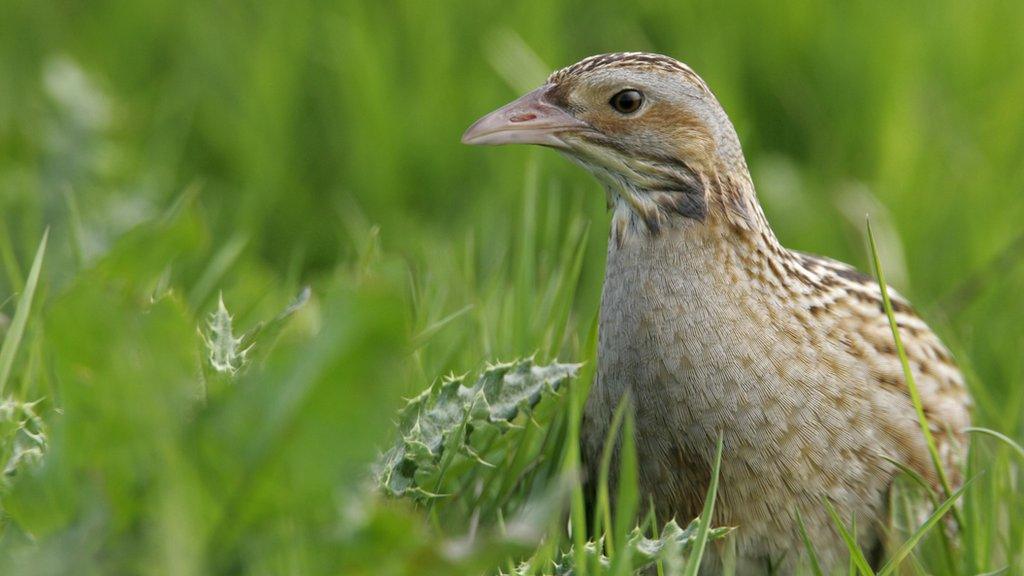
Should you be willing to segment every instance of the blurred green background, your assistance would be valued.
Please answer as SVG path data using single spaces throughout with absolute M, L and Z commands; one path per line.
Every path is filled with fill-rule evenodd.
M 337 482 L 353 479 L 386 433 L 397 404 L 445 373 L 473 371 L 489 360 L 527 356 L 587 361 L 586 340 L 598 307 L 606 231 L 603 191 L 590 177 L 548 150 L 461 147 L 460 134 L 474 119 L 543 81 L 547 72 L 597 52 L 655 50 L 687 62 L 703 75 L 735 122 L 768 217 L 785 245 L 866 266 L 864 215 L 877 226 L 888 277 L 922 310 L 971 373 L 978 422 L 1020 439 L 1023 387 L 1024 251 L 1024 4 L 1009 2 L 695 2 L 472 1 L 56 2 L 0 1 L 0 335 L 8 332 L 44 230 L 51 230 L 40 282 L 4 395 L 36 405 L 49 430 L 49 456 L 39 469 L 13 478 L 4 505 L 5 562 L 41 574 L 85 561 L 90 570 L 240 570 L 289 571 L 316 549 L 323 514 L 341 506 Z M 233 384 L 208 373 L 201 331 L 221 292 L 239 334 L 278 314 L 308 284 L 313 294 L 283 332 L 252 351 L 262 369 L 246 371 Z M 289 533 L 309 547 L 275 555 Z M 1019 511 L 1020 497 L 1002 492 L 992 500 Z M 282 381 L 305 391 L 295 398 Z

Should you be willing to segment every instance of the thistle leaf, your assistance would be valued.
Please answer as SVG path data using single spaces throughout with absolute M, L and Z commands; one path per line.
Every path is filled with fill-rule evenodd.
M 469 381 L 466 376 L 452 376 L 439 381 L 410 401 L 399 413 L 399 439 L 393 448 L 383 455 L 377 466 L 377 481 L 385 493 L 395 496 L 410 494 L 416 496 L 433 492 L 442 468 L 442 456 L 449 451 L 466 455 L 478 465 L 488 465 L 470 443 L 470 435 L 481 436 L 507 431 L 518 414 L 530 412 L 544 397 L 557 395 L 561 386 L 577 375 L 580 365 L 555 363 L 547 366 L 536 366 L 531 358 L 514 362 L 488 366 L 475 381 Z
M 223 294 L 219 295 L 217 311 L 211 314 L 207 324 L 207 332 L 201 336 L 208 349 L 208 359 L 213 369 L 220 373 L 235 374 L 244 363 L 251 346 L 243 347 L 242 342 L 243 338 L 233 336 L 232 317 L 229 313 L 224 303 Z
M 31 465 L 41 462 L 48 445 L 47 431 L 43 419 L 35 412 L 37 402 L 24 402 L 11 398 L 0 400 L 0 472 L 0 488 L 6 486 L 10 478 L 14 476 L 27 465 Z
M 639 527 L 633 529 L 628 536 L 625 547 L 630 563 L 627 571 L 632 574 L 650 567 L 659 560 L 665 563 L 667 573 L 678 573 L 685 564 L 685 560 L 692 552 L 693 545 L 698 539 L 699 520 L 692 521 L 684 530 L 674 520 L 670 520 L 662 529 L 659 537 L 655 539 L 646 537 Z M 572 547 L 560 554 L 553 566 L 542 567 L 533 565 L 530 561 L 522 563 L 511 575 L 516 576 L 524 576 L 532 574 L 544 574 L 552 576 L 569 576 L 577 573 L 576 563 L 578 556 Z M 587 565 L 592 566 L 597 562 L 605 569 L 611 569 L 611 560 L 597 551 L 604 548 L 603 543 L 588 542 L 584 547 L 584 556 Z M 722 538 L 732 531 L 731 527 L 709 529 L 707 535 L 710 540 Z

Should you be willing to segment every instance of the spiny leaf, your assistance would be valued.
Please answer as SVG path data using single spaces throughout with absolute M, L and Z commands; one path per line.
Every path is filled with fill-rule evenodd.
M 532 359 L 488 366 L 472 384 L 464 377 L 449 377 L 438 382 L 410 401 L 399 413 L 399 439 L 393 448 L 383 455 L 377 466 L 377 481 L 386 493 L 397 496 L 408 493 L 416 497 L 423 491 L 434 492 L 444 467 L 442 463 L 445 454 L 461 453 L 479 464 L 483 461 L 482 454 L 469 445 L 470 434 L 483 436 L 507 431 L 518 414 L 527 413 L 545 397 L 555 395 L 560 387 L 578 374 L 579 365 L 555 363 L 547 366 L 535 366 Z
M 235 337 L 233 333 L 232 318 L 225 306 L 222 293 L 218 300 L 217 310 L 211 314 L 207 324 L 207 333 L 199 332 L 208 349 L 208 359 L 213 369 L 220 373 L 235 374 L 242 365 L 251 347 L 241 347 L 243 337 Z
M 9 397 L 0 401 L 0 464 L 1 468 L 0 486 L 5 485 L 8 479 L 16 474 L 24 465 L 40 462 L 48 447 L 48 438 L 44 421 L 35 411 L 36 402 L 24 402 Z
M 629 534 L 619 552 L 630 561 L 625 567 L 628 573 L 633 574 L 650 567 L 659 561 L 665 560 L 669 566 L 681 567 L 683 558 L 691 553 L 700 535 L 700 520 L 694 520 L 684 530 L 673 520 L 666 523 L 657 539 L 647 538 L 640 527 L 635 527 Z M 552 566 L 538 566 L 535 561 L 524 562 L 511 574 L 518 576 L 541 574 L 552 576 L 565 576 L 578 574 L 580 570 L 577 564 L 582 556 L 585 560 L 585 564 L 598 566 L 604 571 L 612 568 L 612 560 L 599 552 L 603 547 L 603 540 L 596 543 L 588 542 L 584 545 L 582 555 L 574 546 L 561 553 Z M 707 530 L 706 535 L 709 540 L 716 540 L 722 538 L 731 532 L 732 528 L 723 527 Z

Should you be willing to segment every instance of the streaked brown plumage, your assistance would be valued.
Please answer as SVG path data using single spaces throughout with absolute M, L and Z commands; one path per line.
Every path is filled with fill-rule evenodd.
M 601 312 L 597 376 L 585 409 L 581 443 L 585 464 L 593 475 L 614 410 L 625 393 L 630 395 L 635 412 L 641 489 L 654 503 L 658 517 L 688 519 L 698 515 L 707 488 L 717 435 L 722 431 L 725 446 L 715 524 L 736 526 L 738 574 L 793 573 L 805 555 L 796 518 L 799 512 L 824 563 L 833 569 L 846 565 L 846 547 L 836 534 L 822 502 L 829 499 L 846 519 L 856 517 L 864 550 L 877 547 L 886 515 L 887 493 L 899 469 L 888 460 L 902 461 L 935 483 L 936 476 L 906 388 L 877 283 L 843 263 L 782 248 L 762 213 L 735 130 L 707 85 L 688 67 L 668 57 L 643 52 L 594 56 L 552 74 L 545 85 L 475 123 L 462 140 L 482 144 L 531 143 L 553 147 L 592 172 L 606 187 L 612 218 Z M 962 376 L 946 348 L 900 295 L 893 295 L 896 317 L 929 422 L 947 467 L 956 471 L 969 418 L 969 399 Z M 719 561 L 711 555 L 704 572 L 717 573 Z

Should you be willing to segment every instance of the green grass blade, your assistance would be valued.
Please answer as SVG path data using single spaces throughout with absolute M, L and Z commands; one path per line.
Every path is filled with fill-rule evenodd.
M 525 169 L 522 199 L 523 203 L 521 227 L 516 254 L 516 266 L 514 284 L 514 300 L 516 313 L 512 315 L 514 331 L 513 341 L 519 350 L 532 350 L 536 344 L 531 341 L 531 328 L 536 318 L 533 312 L 534 294 L 537 289 L 536 264 L 537 240 L 537 208 L 539 192 L 537 158 L 531 155 Z
M 952 509 L 955 503 L 974 480 L 973 477 L 965 483 L 939 506 L 919 528 L 912 534 L 910 538 L 901 545 L 878 573 L 878 576 L 887 576 L 895 571 L 904 559 L 911 553 L 913 549 L 929 530 L 934 527 L 945 514 Z
M 520 35 L 508 28 L 501 28 L 491 32 L 485 45 L 485 51 L 489 64 L 508 85 L 518 92 L 526 92 L 543 83 L 551 67 L 542 61 L 536 53 L 525 41 Z
M 573 476 L 573 485 L 570 506 L 570 522 L 573 543 L 574 563 L 580 576 L 586 576 L 587 570 L 586 552 L 585 548 L 587 537 L 585 500 L 582 487 L 580 450 L 579 445 L 579 432 L 582 415 L 582 402 L 580 390 L 580 386 L 575 382 L 570 385 L 569 394 L 569 425 L 563 472 Z
M 215 290 L 217 284 L 238 260 L 250 240 L 247 236 L 240 234 L 234 236 L 229 240 L 217 251 L 188 294 L 188 301 L 193 307 L 198 309 Z
M 17 305 L 16 310 L 9 329 L 0 348 L 0 395 L 2 395 L 13 366 L 14 359 L 23 336 L 35 291 L 37 287 L 43 260 L 47 245 L 49 230 L 47 229 L 44 233 L 38 248 L 23 291 Z
M 3 218 L 0 218 L 0 262 L 2 262 L 3 270 L 7 277 L 7 281 L 10 287 L 12 293 L 17 291 L 23 285 L 22 273 L 18 264 L 7 223 Z
M 910 562 L 910 566 L 916 576 L 928 576 L 928 573 L 922 565 L 920 560 L 912 553 L 907 558 Z M 904 518 L 908 519 L 913 518 L 913 506 L 905 492 L 900 497 L 904 512 Z M 944 538 L 946 534 L 945 529 L 938 531 Z M 956 574 L 955 569 L 951 574 Z M 893 547 L 889 545 L 889 550 Z M 946 566 L 952 566 L 951 563 Z M 949 561 L 947 556 L 947 562 Z
M 661 529 L 658 521 L 655 507 L 653 502 L 653 498 L 648 494 L 648 504 L 649 508 L 648 519 L 648 523 L 652 539 L 660 539 L 661 535 Z M 659 557 L 655 564 L 655 568 L 657 576 L 664 576 L 664 561 Z
M 987 428 L 979 427 L 968 427 L 964 429 L 966 432 L 990 436 L 999 440 L 1011 448 L 1020 458 L 1024 459 L 1024 448 L 1019 444 L 1004 434 Z
M 933 507 L 937 507 L 939 503 L 938 497 L 933 488 L 921 474 L 907 465 L 887 456 L 882 457 L 897 467 L 913 481 L 917 485 L 923 489 Z M 954 563 L 953 557 L 954 555 L 953 546 L 949 536 L 945 531 L 940 531 L 941 541 L 945 558 L 948 565 L 953 567 Z
M 796 511 L 796 515 L 803 542 L 808 555 L 809 565 L 814 576 L 823 576 L 823 572 L 818 558 L 810 539 L 800 513 L 798 509 Z
M 1008 573 L 1009 569 L 1009 566 L 1005 566 L 1003 567 L 992 571 L 979 574 L 976 576 L 1000 576 Z
M 850 556 L 852 562 L 860 573 L 869 576 L 875 576 L 874 572 L 867 561 L 855 538 L 846 527 L 832 504 L 828 499 L 824 501 L 827 510 L 833 522 L 847 546 Z
M 583 265 L 589 236 L 589 224 L 585 224 L 578 238 L 570 260 L 560 267 L 563 272 L 558 279 L 555 302 L 552 309 L 550 340 L 547 358 L 556 358 L 565 339 L 573 302 L 576 296 L 576 291 Z
M 64 197 L 68 212 L 68 216 L 72 251 L 77 269 L 81 270 L 85 263 L 84 233 L 82 223 L 81 214 L 75 194 L 71 186 L 64 187 Z
M 684 576 L 697 576 L 709 535 L 718 487 L 723 448 L 723 434 L 719 432 L 714 463 L 712 468 L 709 488 L 706 497 L 692 551 L 684 572 Z
M 902 472 L 908 476 L 915 484 L 922 488 L 932 501 L 933 504 L 938 504 L 933 488 L 921 474 L 909 466 L 893 458 L 883 455 L 883 458 L 898 468 Z
M 627 536 L 636 519 L 639 503 L 639 484 L 637 455 L 635 441 L 635 431 L 633 411 L 627 395 L 624 402 L 627 406 L 621 434 L 618 485 L 613 531 L 614 541 L 619 547 L 615 553 L 612 573 L 621 576 L 628 574 L 631 565 L 630 556 L 630 549 L 627 543 Z
M 923 407 L 922 401 L 904 348 L 879 257 L 871 226 L 870 220 L 867 220 L 867 232 L 870 246 L 872 262 L 883 300 L 883 306 L 888 319 L 893 338 L 902 367 L 906 384 L 917 416 L 918 422 L 923 434 L 934 466 L 937 473 L 945 495 L 948 499 L 952 494 L 951 484 L 943 465 Z M 964 524 L 954 508 L 954 517 L 962 530 Z
M 596 356 L 598 320 L 600 312 L 595 312 L 590 328 L 587 334 L 584 346 L 585 356 L 589 361 L 585 364 L 581 377 L 574 382 L 570 392 L 574 394 L 577 417 L 582 419 L 582 412 L 592 382 L 595 376 L 595 364 L 593 360 Z M 574 506 L 578 495 L 578 508 L 574 509 L 574 535 L 577 531 L 575 527 L 579 527 L 580 538 L 584 543 L 574 545 L 574 550 L 578 567 L 584 575 L 590 566 L 587 561 L 586 550 L 584 549 L 586 536 L 586 510 L 582 490 L 582 486 L 578 486 L 578 490 L 574 491 Z M 596 531 L 589 534 L 591 539 L 596 540 L 599 536 Z M 578 431 L 579 423 L 577 423 L 576 449 L 579 449 Z M 596 527 L 598 514 L 595 506 L 594 515 L 595 519 L 594 526 Z M 594 478 L 589 478 L 588 482 L 594 482 Z
M 737 572 L 737 545 L 735 533 L 729 533 L 724 538 L 720 549 L 721 553 L 722 576 L 736 576 Z
M 851 553 L 848 569 L 848 576 L 856 576 L 859 564 L 857 560 L 857 555 Z M 854 516 L 851 522 L 851 531 L 854 542 L 856 542 L 857 534 L 858 534 L 856 522 L 856 516 Z
M 424 328 L 413 337 L 413 349 L 417 350 L 425 346 L 430 339 L 448 325 L 465 315 L 473 309 L 474 304 L 467 304 L 461 308 L 434 322 Z
M 614 551 L 614 543 L 613 536 L 610 532 L 613 526 L 611 514 L 608 486 L 611 462 L 615 446 L 628 404 L 624 397 L 615 411 L 603 449 L 600 463 L 596 502 L 594 514 L 594 527 L 592 533 L 593 538 L 598 539 L 602 533 L 602 526 L 606 527 L 604 544 L 608 551 Z

